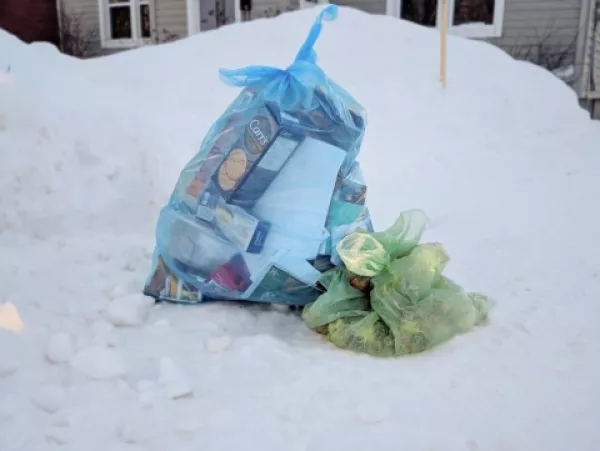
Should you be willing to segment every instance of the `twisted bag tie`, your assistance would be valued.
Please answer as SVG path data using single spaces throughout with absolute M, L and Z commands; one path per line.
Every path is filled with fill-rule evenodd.
M 284 103 L 292 106 L 300 103 L 304 103 L 311 98 L 306 85 L 327 85 L 327 79 L 322 69 L 316 64 L 317 56 L 314 46 L 321 33 L 323 21 L 332 21 L 337 18 L 338 10 L 337 5 L 329 5 L 320 12 L 311 28 L 307 37 L 297 54 L 293 63 L 285 69 L 268 66 L 249 66 L 239 69 L 220 69 L 219 74 L 222 81 L 230 86 L 241 87 L 262 87 L 265 97 L 277 100 L 280 104 Z

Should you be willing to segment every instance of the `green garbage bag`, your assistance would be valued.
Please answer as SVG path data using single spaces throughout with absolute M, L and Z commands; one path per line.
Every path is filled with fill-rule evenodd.
M 390 228 L 382 232 L 369 233 L 359 230 L 347 236 L 338 243 L 337 251 L 344 264 L 323 274 L 321 281 L 326 290 L 316 301 L 304 307 L 302 315 L 308 327 L 325 336 L 337 347 L 381 357 L 390 357 L 423 352 L 469 330 L 486 318 L 494 303 L 490 298 L 480 293 L 469 293 L 442 274 L 450 258 L 440 243 L 419 243 L 427 225 L 427 218 L 421 210 L 412 210 L 402 213 Z

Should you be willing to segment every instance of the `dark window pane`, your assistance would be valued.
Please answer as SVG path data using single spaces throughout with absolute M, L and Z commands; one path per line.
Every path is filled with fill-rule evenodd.
M 139 6 L 140 10 L 140 34 L 142 38 L 150 38 L 151 36 L 150 16 L 149 9 L 149 4 L 144 4 Z
M 473 23 L 478 23 L 493 24 L 495 0 L 455 0 L 454 11 L 454 17 L 453 24 L 457 25 Z
M 109 4 L 113 4 L 126 3 L 130 3 L 130 0 L 109 0 Z
M 128 39 L 132 38 L 131 27 L 131 11 L 129 6 L 109 7 L 111 32 L 111 39 Z
M 401 11 L 401 18 L 421 25 L 434 27 L 436 26 L 437 12 L 437 0 L 402 0 Z

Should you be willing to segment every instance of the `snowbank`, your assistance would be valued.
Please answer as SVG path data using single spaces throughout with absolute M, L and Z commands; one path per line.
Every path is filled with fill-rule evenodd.
M 94 451 L 233 450 L 359 450 L 368 445 L 384 451 L 406 447 L 416 451 L 501 450 L 596 451 L 600 413 L 594 401 L 600 398 L 600 331 L 594 320 L 600 316 L 600 278 L 595 250 L 600 221 L 596 206 L 600 204 L 600 123 L 590 121 L 577 104 L 574 92 L 552 74 L 531 64 L 517 62 L 490 44 L 450 38 L 448 90 L 443 91 L 437 82 L 438 34 L 415 25 L 342 8 L 338 21 L 326 26 L 317 48 L 323 68 L 366 107 L 370 120 L 361 159 L 369 186 L 368 199 L 376 228 L 388 227 L 401 209 L 423 208 L 434 221 L 425 239 L 443 241 L 453 258 L 447 275 L 498 300 L 489 325 L 422 356 L 384 361 L 344 353 L 324 343 L 292 315 L 277 310 L 220 305 L 185 308 L 161 305 L 149 311 L 132 307 L 124 315 L 114 303 L 140 293 L 148 270 L 156 216 L 181 168 L 196 150 L 206 130 L 237 92 L 219 83 L 217 68 L 259 64 L 287 66 L 316 14 L 310 10 L 228 27 L 169 44 L 86 61 L 71 59 L 42 44 L 26 45 L 0 30 L 0 70 L 10 64 L 10 79 L 0 82 L 0 301 L 15 304 L 23 324 L 22 334 L 2 331 L 0 345 L 0 450 L 9 451 L 57 449 Z

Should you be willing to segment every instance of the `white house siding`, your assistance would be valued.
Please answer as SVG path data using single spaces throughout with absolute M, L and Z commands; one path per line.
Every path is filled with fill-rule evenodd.
M 97 0 L 61 0 L 58 6 L 62 7 L 62 14 L 69 16 L 69 21 L 74 24 L 77 23 L 82 35 L 86 36 L 90 41 L 90 52 L 94 54 L 100 50 L 100 21 L 98 4 Z M 64 28 L 65 24 L 58 24 Z M 59 11 L 59 17 L 62 15 Z
M 341 6 L 351 7 L 368 13 L 375 14 L 386 14 L 386 0 L 330 0 L 330 4 L 331 3 Z
M 577 74 L 581 72 L 581 62 L 575 60 L 581 10 L 583 0 L 506 0 L 501 37 L 485 39 L 517 57 L 537 58 L 552 55 L 554 60 L 560 55 L 564 55 L 563 64 L 576 63 Z M 186 0 L 154 0 L 153 27 L 161 40 L 170 34 L 179 37 L 188 36 L 187 11 Z M 99 38 L 99 21 L 98 0 L 62 0 L 69 12 L 79 17 L 84 30 L 95 33 Z M 253 0 L 252 19 L 271 15 L 278 10 L 282 12 L 288 9 L 298 9 L 300 0 Z M 386 14 L 386 0 L 329 0 L 335 4 L 352 7 L 373 14 Z M 99 39 L 93 42 L 102 53 L 116 50 L 100 50 Z M 596 66 L 600 64 L 600 56 L 593 62 Z M 597 67 L 595 73 L 600 73 Z
M 594 35 L 592 41 L 591 58 L 592 56 L 591 67 L 591 81 L 592 95 L 594 98 L 592 105 L 592 114 L 596 119 L 600 119 L 600 0 L 596 3 L 596 12 L 594 18 Z
M 299 0 L 253 0 L 252 5 L 252 10 L 251 15 L 252 19 L 254 19 L 272 16 L 274 12 L 278 11 L 282 13 L 288 10 L 297 10 L 299 7 Z
M 600 98 L 600 0 L 597 5 L 597 11 L 595 19 L 596 20 L 595 29 L 593 52 L 593 75 L 592 75 L 594 83 L 595 91 Z M 600 116 L 600 107 L 597 112 Z
M 581 0 L 505 0 L 505 6 L 502 36 L 497 38 L 486 38 L 486 40 L 514 53 L 529 51 L 533 46 L 540 45 L 543 39 L 544 51 L 568 52 L 568 63 L 573 62 L 576 48 L 579 24 L 579 18 L 581 7 Z M 386 0 L 331 0 L 335 4 L 351 7 L 375 14 L 386 14 Z
M 102 48 L 100 37 L 100 9 L 98 0 L 62 0 L 63 11 L 70 16 L 73 20 L 77 20 L 80 24 L 81 31 L 88 36 L 92 37 L 90 52 L 94 55 L 100 55 L 112 53 L 122 50 L 122 48 L 112 48 L 108 49 Z M 151 11 L 151 16 L 153 21 L 152 25 L 155 35 L 159 41 L 165 39 L 169 33 L 180 37 L 187 37 L 187 17 L 186 0 L 150 0 L 150 4 L 155 6 L 155 11 Z
M 577 47 L 577 39 L 580 32 L 579 23 L 582 0 L 506 0 L 504 16 L 502 36 L 488 40 L 518 57 L 543 58 L 552 55 L 552 59 L 557 62 L 564 55 L 563 64 L 574 64 Z M 543 63 L 543 59 L 535 62 Z
M 167 34 L 173 34 L 181 38 L 188 36 L 187 17 L 187 13 L 186 0 L 154 0 L 155 6 L 155 14 L 156 22 L 154 26 L 158 35 L 159 39 L 165 38 Z

